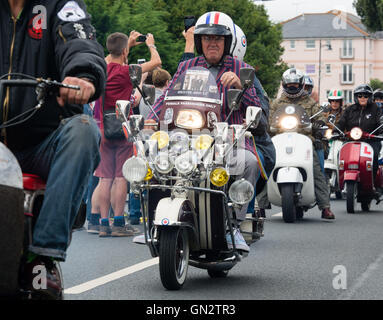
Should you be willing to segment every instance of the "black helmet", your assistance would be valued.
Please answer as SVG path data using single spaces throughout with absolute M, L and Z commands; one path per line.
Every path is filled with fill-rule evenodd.
M 235 37 L 235 25 L 231 18 L 227 15 L 225 13 L 213 11 L 204 14 L 197 20 L 194 33 L 194 39 L 196 50 L 198 54 L 203 54 L 202 50 L 201 35 L 215 35 L 224 36 L 225 38 L 224 56 L 227 55 L 231 55 L 234 48 L 235 44 L 233 46 L 233 34 Z
M 354 101 L 357 105 L 358 103 L 357 95 L 361 93 L 364 93 L 368 95 L 369 96 L 368 101 L 367 103 L 369 104 L 373 102 L 373 92 L 372 88 L 368 85 L 367 84 L 364 84 L 357 86 L 354 91 Z
M 377 99 L 383 99 L 383 90 L 381 89 L 376 89 L 373 93 L 373 100 L 375 101 Z

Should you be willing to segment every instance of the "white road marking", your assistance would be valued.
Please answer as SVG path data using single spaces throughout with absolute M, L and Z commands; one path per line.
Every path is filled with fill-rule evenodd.
M 135 265 L 131 266 L 104 276 L 84 283 L 64 290 L 64 294 L 80 294 L 110 282 L 121 278 L 142 270 L 151 266 L 155 265 L 159 263 L 159 257 L 144 261 Z
M 338 300 L 349 300 L 353 297 L 357 290 L 361 288 L 364 282 L 370 277 L 373 272 L 379 268 L 379 264 L 383 261 L 383 250 L 376 260 L 369 265 L 364 273 L 362 273 L 360 277 L 356 280 L 354 285 L 343 294 L 339 296 Z

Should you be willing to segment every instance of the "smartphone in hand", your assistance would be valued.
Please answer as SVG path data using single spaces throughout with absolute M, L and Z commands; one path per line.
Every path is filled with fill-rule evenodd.
M 190 27 L 195 26 L 197 19 L 196 20 L 195 16 L 185 16 L 184 19 L 185 33 Z

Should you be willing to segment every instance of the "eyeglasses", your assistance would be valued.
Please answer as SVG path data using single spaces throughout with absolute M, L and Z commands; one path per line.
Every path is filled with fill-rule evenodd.
M 224 36 L 208 35 L 202 35 L 201 39 L 204 41 L 208 42 L 212 42 L 212 41 L 216 42 L 220 42 L 224 40 Z
M 357 98 L 369 98 L 370 96 L 371 95 L 365 94 L 357 94 Z

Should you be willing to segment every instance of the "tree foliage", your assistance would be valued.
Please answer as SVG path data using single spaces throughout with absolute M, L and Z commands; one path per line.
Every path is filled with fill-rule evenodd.
M 270 96 L 274 96 L 278 89 L 282 73 L 288 67 L 280 60 L 283 50 L 281 45 L 282 39 L 282 26 L 271 23 L 264 7 L 256 4 L 251 0 L 222 0 L 218 1 L 210 0 L 175 0 L 171 1 L 159 0 L 85 0 L 89 12 L 92 16 L 92 22 L 97 31 L 97 39 L 105 47 L 107 35 L 114 32 L 122 32 L 128 35 L 131 30 L 136 30 L 143 34 L 152 33 L 163 63 L 163 67 L 173 74 L 176 70 L 180 58 L 183 52 L 185 43 L 182 33 L 184 27 L 183 22 L 184 15 L 193 15 L 197 17 L 212 10 L 224 12 L 230 16 L 236 24 L 240 26 L 246 35 L 248 43 L 248 47 L 244 60 L 255 68 L 257 72 L 257 76 Z M 133 47 L 129 56 L 130 63 L 134 63 L 139 58 L 150 58 L 149 53 L 145 45 Z
M 380 80 L 375 78 L 371 78 L 373 79 L 370 79 L 370 83 L 369 83 L 372 89 L 374 90 L 378 89 L 382 89 L 383 91 L 383 81 Z
M 383 31 L 383 0 L 355 0 L 353 4 L 364 25 L 368 28 L 368 30 L 373 32 L 378 31 Z

